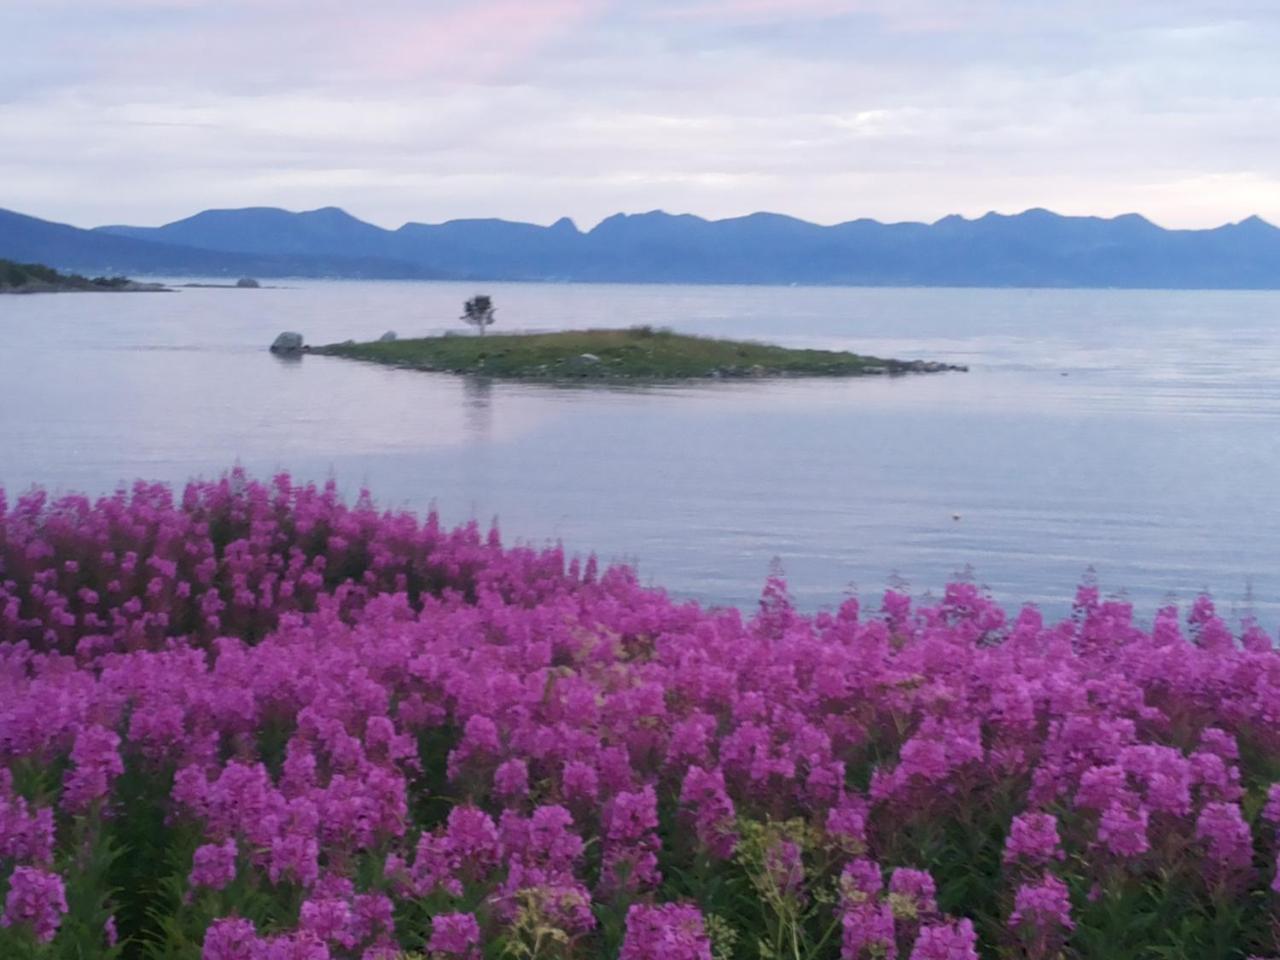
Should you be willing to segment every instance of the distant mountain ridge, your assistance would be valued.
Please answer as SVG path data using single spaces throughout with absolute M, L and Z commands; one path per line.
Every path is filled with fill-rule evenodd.
M 717 221 L 659 211 L 611 216 L 585 232 L 566 217 L 549 226 L 492 219 L 455 220 L 439 224 L 407 223 L 394 231 L 363 222 L 338 207 L 296 213 L 274 208 L 211 210 L 159 227 L 113 225 L 85 230 L 0 210 L 0 256 L 97 273 L 290 276 L 496 280 L 940 286 L 989 286 L 1280 289 L 1280 230 L 1257 217 L 1207 230 L 1167 230 L 1134 213 L 1113 218 L 1063 216 L 1040 208 L 1009 216 L 993 213 L 971 220 L 954 214 L 932 223 L 884 223 L 863 218 L 826 227 L 770 212 Z

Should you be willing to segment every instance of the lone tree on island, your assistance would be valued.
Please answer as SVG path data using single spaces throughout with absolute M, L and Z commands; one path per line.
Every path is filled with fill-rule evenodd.
M 467 323 L 478 328 L 480 334 L 484 335 L 486 327 L 494 323 L 496 310 L 489 295 L 476 295 L 465 303 L 462 319 Z

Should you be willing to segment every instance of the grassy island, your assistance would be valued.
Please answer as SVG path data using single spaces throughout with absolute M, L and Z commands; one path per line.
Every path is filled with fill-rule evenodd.
M 940 363 L 885 359 L 845 352 L 789 348 L 752 342 L 706 338 L 641 327 L 627 329 L 593 330 L 477 336 L 456 335 L 363 343 L 351 342 L 308 348 L 308 352 L 431 371 L 474 374 L 505 378 L 543 380 L 661 380 L 787 376 L 852 376 L 964 369 Z
M 76 274 L 65 274 L 42 264 L 24 264 L 0 258 L 0 293 L 89 292 L 151 292 L 168 290 L 162 284 L 138 282 L 122 276 L 89 278 Z

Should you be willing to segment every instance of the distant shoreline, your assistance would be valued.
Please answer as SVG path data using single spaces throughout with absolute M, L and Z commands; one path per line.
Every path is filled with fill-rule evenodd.
M 78 274 L 65 274 L 45 265 L 36 263 L 20 263 L 9 260 L 0 259 L 0 294 L 27 294 L 78 292 L 176 292 L 162 283 L 141 282 L 120 276 L 99 276 L 92 279 Z
M 269 286 L 265 287 L 255 279 L 246 277 L 240 279 L 233 283 L 195 282 L 187 282 L 176 285 L 183 288 L 202 289 L 279 289 L 281 287 Z
M 149 283 L 133 281 L 125 285 L 117 286 L 79 286 L 44 284 L 35 284 L 14 288 L 0 285 L 0 295 L 30 295 L 60 293 L 173 293 L 179 291 L 159 283 Z

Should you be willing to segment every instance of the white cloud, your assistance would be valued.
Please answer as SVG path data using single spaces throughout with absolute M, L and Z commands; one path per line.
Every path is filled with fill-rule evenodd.
M 9 38 L 0 66 L 0 127 L 21 132 L 0 150 L 0 205 L 78 223 L 166 221 L 214 205 L 342 206 L 380 223 L 496 215 L 548 222 L 565 213 L 587 224 L 618 210 L 665 208 L 723 217 L 767 208 L 827 222 L 866 216 L 897 219 L 1049 206 L 1069 212 L 1117 213 L 1135 208 L 1172 225 L 1209 225 L 1255 212 L 1280 221 L 1280 79 L 1271 62 L 1280 34 L 1280 8 L 1267 0 L 1147 0 L 1026 3 L 1021 0 L 515 0 L 374 0 L 358 6 L 334 0 L 3 0 L 0 33 Z

